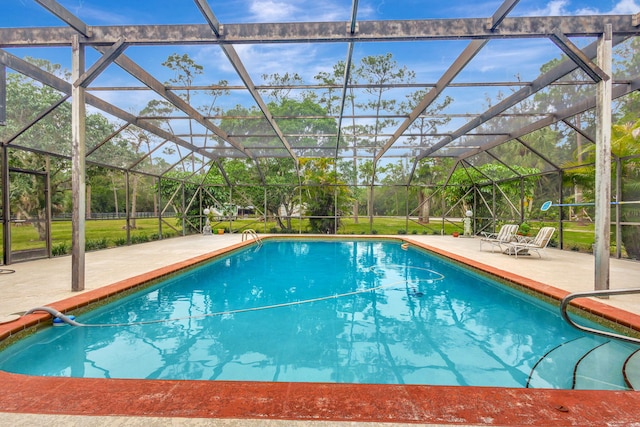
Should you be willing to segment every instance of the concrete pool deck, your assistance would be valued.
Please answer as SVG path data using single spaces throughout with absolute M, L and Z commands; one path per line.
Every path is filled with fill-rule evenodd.
M 0 423 L 31 425 L 32 416 L 39 417 L 37 422 L 63 422 L 68 425 L 291 425 L 291 420 L 322 425 L 342 425 L 346 422 L 418 423 L 436 425 L 459 424 L 468 425 L 601 425 L 615 423 L 623 425 L 640 420 L 640 394 L 632 392 L 513 389 L 482 387 L 452 387 L 302 384 L 266 383 L 104 380 L 61 378 L 37 378 L 1 373 L 0 379 L 5 385 L 5 391 L 0 399 Z M 210 236 L 197 235 L 87 253 L 85 292 L 71 292 L 71 258 L 65 257 L 32 261 L 0 267 L 16 271 L 0 275 L 3 296 L 0 302 L 0 320 L 10 318 L 29 309 L 54 303 L 59 310 L 66 308 L 60 301 L 76 301 L 71 306 L 118 284 L 129 283 L 131 278 L 146 279 L 173 264 L 185 265 L 241 243 L 241 236 L 227 234 Z M 411 235 L 392 237 L 427 246 L 531 287 L 556 296 L 571 292 L 593 290 L 594 256 L 549 248 L 540 260 L 537 255 L 515 258 L 504 254 L 479 250 L 479 239 Z M 640 295 L 625 295 L 592 302 L 606 312 L 610 306 L 623 323 L 640 327 Z M 640 262 L 611 259 L 611 289 L 640 287 Z M 76 397 L 55 396 L 55 391 L 72 391 Z M 0 325 L 3 339 L 13 322 Z M 92 397 L 98 405 L 92 410 L 84 406 Z M 50 394 L 38 395 L 35 390 L 50 389 Z M 396 393 L 399 398 L 389 399 L 389 393 Z M 119 390 L 126 399 L 114 396 Z

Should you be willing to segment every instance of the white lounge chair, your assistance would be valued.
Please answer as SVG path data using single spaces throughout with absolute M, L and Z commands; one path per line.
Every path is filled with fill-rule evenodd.
M 515 224 L 504 224 L 500 229 L 498 233 L 486 234 L 480 240 L 480 250 L 482 250 L 483 243 L 491 245 L 491 250 L 493 253 L 493 248 L 497 246 L 501 252 L 503 249 L 503 245 L 513 242 L 516 238 L 516 234 L 519 227 L 519 225 Z
M 533 239 L 529 238 L 516 242 L 509 243 L 505 253 L 515 255 L 517 259 L 518 253 L 527 253 L 535 251 L 541 259 L 541 253 L 548 245 L 557 228 L 553 227 L 542 227 Z

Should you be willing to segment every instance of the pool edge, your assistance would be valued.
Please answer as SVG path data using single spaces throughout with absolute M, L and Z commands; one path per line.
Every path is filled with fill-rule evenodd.
M 139 380 L 35 377 L 0 372 L 4 392 L 0 404 L 1 412 L 79 415 L 109 415 L 132 416 L 301 420 L 507 425 L 596 425 L 633 423 L 640 419 L 640 394 L 630 391 L 587 391 L 482 387 L 350 384 L 207 381 Z M 209 258 L 228 253 L 254 242 L 243 242 L 94 290 L 50 305 L 61 311 L 68 311 L 136 286 L 147 281 L 205 261 Z M 498 276 L 556 299 L 566 295 L 566 291 L 479 263 L 407 238 L 372 236 L 374 240 L 387 239 L 409 243 Z M 579 304 L 596 313 L 602 312 L 608 316 L 619 316 L 634 329 L 640 329 L 640 316 L 587 299 Z M 50 319 L 49 315 L 34 314 L 0 326 L 0 340 L 10 335 L 9 326 L 15 332 Z M 341 238 L 368 239 L 360 236 L 337 236 Z M 269 236 L 269 238 L 290 238 L 295 236 Z M 312 239 L 319 236 L 300 236 Z

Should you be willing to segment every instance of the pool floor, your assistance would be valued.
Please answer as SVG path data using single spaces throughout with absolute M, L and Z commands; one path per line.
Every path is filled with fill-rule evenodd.
M 429 424 L 524 425 L 640 425 L 640 395 L 636 392 L 553 390 L 486 387 L 289 383 L 218 381 L 131 380 L 33 377 L 0 372 L 3 389 L 0 411 L 9 413 L 162 417 L 211 418 L 234 419 L 416 423 Z M 78 295 L 51 305 L 61 311 L 70 310 L 145 281 L 150 278 L 165 275 L 190 263 L 196 263 L 210 256 L 209 254 Z M 556 298 L 566 295 L 566 291 L 509 273 L 445 252 L 449 256 L 490 271 Z M 639 316 L 613 308 L 597 301 L 586 300 L 584 304 L 592 311 L 619 318 L 622 323 L 640 327 Z M 8 324 L 0 325 L 0 337 L 4 338 L 15 331 L 42 321 L 49 321 L 48 315 L 34 314 Z M 411 241 L 415 245 L 436 249 L 416 241 Z M 239 243 L 228 247 L 233 249 L 243 244 Z

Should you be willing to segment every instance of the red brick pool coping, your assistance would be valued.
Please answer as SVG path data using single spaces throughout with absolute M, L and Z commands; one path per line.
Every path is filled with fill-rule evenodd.
M 524 425 L 539 426 L 562 425 L 597 426 L 610 425 L 640 425 L 640 393 L 628 391 L 561 390 L 487 387 L 312 383 L 105 379 L 25 376 L 0 371 L 1 390 L 0 412 L 46 414 L 256 419 L 327 421 L 497 425 Z M 245 242 L 97 289 L 48 305 L 62 312 L 68 312 L 217 256 L 237 249 L 252 242 Z M 491 273 L 517 284 L 556 299 L 562 298 L 568 292 L 405 238 L 410 243 Z M 640 316 L 620 310 L 594 300 L 582 299 L 574 302 L 586 310 L 640 331 Z M 35 313 L 0 326 L 0 340 L 41 322 L 50 322 L 49 314 Z

